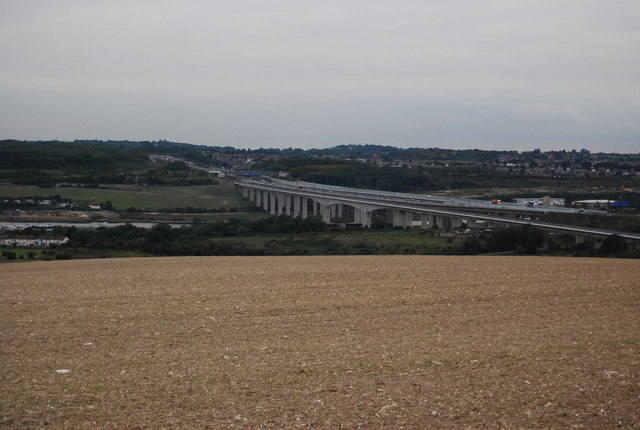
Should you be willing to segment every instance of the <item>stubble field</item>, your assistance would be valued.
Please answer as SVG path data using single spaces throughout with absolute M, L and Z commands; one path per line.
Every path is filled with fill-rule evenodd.
M 0 427 L 19 428 L 407 428 L 640 428 L 640 265 L 637 260 L 514 257 L 383 256 L 339 257 L 226 257 L 114 259 L 17 263 L 0 265 Z

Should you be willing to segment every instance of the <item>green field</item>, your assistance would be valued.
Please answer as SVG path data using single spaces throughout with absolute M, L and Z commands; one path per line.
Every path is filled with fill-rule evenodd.
M 344 231 L 330 231 L 317 233 L 242 236 L 211 239 L 210 242 L 222 248 L 228 248 L 236 250 L 241 255 L 243 250 L 254 250 L 269 255 L 290 255 L 372 254 L 445 254 L 450 253 L 462 245 L 464 238 L 449 236 L 435 236 L 423 234 L 416 230 L 386 230 L 382 231 L 368 230 L 348 230 Z
M 29 251 L 34 253 L 34 258 L 38 259 L 43 257 L 43 252 L 48 249 L 45 248 L 1 248 L 1 251 L 6 252 L 12 252 L 16 254 L 16 260 L 21 259 L 28 260 Z M 6 257 L 3 256 L 2 259 L 6 261 Z
M 237 212 L 196 213 L 190 213 L 186 214 L 178 213 L 160 213 L 156 212 L 148 213 L 132 213 L 126 212 L 121 214 L 117 222 L 211 222 L 226 221 L 232 218 L 238 218 L 253 221 L 268 216 L 268 213 L 263 211 L 255 212 L 245 212 L 241 210 Z
M 60 187 L 44 188 L 28 185 L 0 185 L 0 198 L 16 198 L 45 197 L 56 194 L 80 204 L 99 204 L 110 200 L 115 210 L 124 210 L 130 208 L 159 210 L 166 208 L 189 207 L 211 209 L 238 207 L 247 207 L 248 203 L 236 190 L 234 185 L 229 182 L 224 182 L 218 185 L 184 186 L 143 186 L 136 190 L 128 190 L 112 188 L 80 188 Z

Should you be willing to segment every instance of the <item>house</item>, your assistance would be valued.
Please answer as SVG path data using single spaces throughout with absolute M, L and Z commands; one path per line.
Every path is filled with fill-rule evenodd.
M 70 239 L 68 237 L 46 238 L 18 237 L 13 238 L 4 238 L 0 239 L 0 246 L 5 247 L 10 247 L 27 248 L 34 247 L 39 248 L 55 246 L 67 243 Z

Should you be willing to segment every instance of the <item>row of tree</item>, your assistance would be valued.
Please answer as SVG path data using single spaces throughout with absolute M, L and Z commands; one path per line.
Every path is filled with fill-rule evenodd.
M 129 224 L 113 228 L 101 228 L 94 230 L 58 227 L 52 231 L 30 228 L 12 234 L 40 237 L 49 235 L 69 237 L 69 242 L 57 249 L 56 258 L 70 258 L 72 251 L 85 250 L 100 252 L 108 250 L 143 252 L 154 255 L 283 255 L 312 253 L 310 247 L 314 248 L 313 253 L 340 254 L 359 254 L 384 253 L 385 249 L 375 243 L 375 236 L 366 244 L 353 243 L 349 248 L 335 240 L 341 234 L 348 235 L 350 230 L 334 230 L 326 232 L 327 227 L 319 218 L 313 217 L 305 219 L 279 215 L 252 221 L 235 218 L 183 228 L 172 228 L 166 224 L 158 224 L 150 229 L 139 228 Z M 593 243 L 575 244 L 571 237 L 547 236 L 533 226 L 524 226 L 498 229 L 467 237 L 464 241 L 448 238 L 446 247 L 435 252 L 449 254 L 477 254 L 501 252 L 511 252 L 524 255 L 533 255 L 543 249 L 548 253 L 585 256 L 616 256 L 639 257 L 638 252 L 630 251 L 624 240 L 616 235 L 609 236 L 596 251 Z M 252 241 L 242 240 L 241 236 L 274 236 L 278 238 L 271 241 L 273 246 L 252 245 Z M 423 252 L 411 245 L 403 253 Z M 437 231 L 432 231 L 423 236 L 427 242 L 430 236 L 438 235 Z M 302 245 L 297 238 L 299 234 L 307 237 Z M 395 247 L 389 251 L 396 253 L 402 248 Z M 397 240 L 402 243 L 402 236 Z
M 326 230 L 326 225 L 320 220 L 316 218 L 303 219 L 282 215 L 268 217 L 253 221 L 232 218 L 226 221 L 221 221 L 182 228 L 173 228 L 167 224 L 161 223 L 150 229 L 139 228 L 129 224 L 113 228 L 101 228 L 93 230 L 71 228 L 66 233 L 70 240 L 63 248 L 85 248 L 95 250 L 137 250 L 157 255 L 217 255 L 223 250 L 215 249 L 217 245 L 209 241 L 214 238 L 249 235 L 320 232 Z
M 311 157 L 288 157 L 275 161 L 268 161 L 261 167 L 265 170 L 285 170 L 290 171 L 290 177 L 304 181 L 350 187 L 375 189 L 400 192 L 413 190 L 418 188 L 425 190 L 433 188 L 436 183 L 432 175 L 422 170 L 402 168 L 382 167 L 351 160 L 331 159 Z

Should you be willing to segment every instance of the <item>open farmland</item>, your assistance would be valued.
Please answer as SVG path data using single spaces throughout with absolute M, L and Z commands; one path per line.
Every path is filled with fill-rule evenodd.
M 20 428 L 272 428 L 314 427 L 319 428 L 636 428 L 640 427 L 640 265 L 637 260 L 520 257 L 378 256 L 338 257 L 226 257 L 110 259 L 3 264 L 0 274 L 0 426 Z
M 92 188 L 59 187 L 43 188 L 27 185 L 12 185 L 0 184 L 0 197 L 23 198 L 38 196 L 60 195 L 63 199 L 70 199 L 79 204 L 99 204 L 110 200 L 114 208 L 118 210 L 124 210 L 131 207 L 153 209 L 184 207 L 189 206 L 199 208 L 211 209 L 228 208 L 236 206 L 246 206 L 246 202 L 229 181 L 216 185 L 178 186 L 143 186 L 138 189 Z

